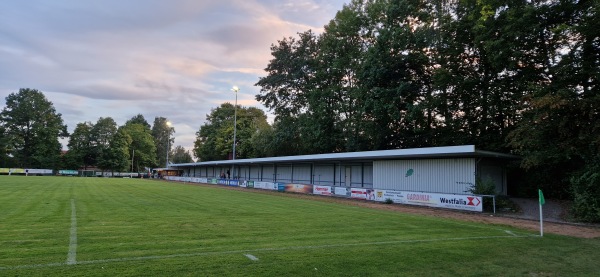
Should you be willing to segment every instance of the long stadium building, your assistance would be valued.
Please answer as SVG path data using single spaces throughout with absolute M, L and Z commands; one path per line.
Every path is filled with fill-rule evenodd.
M 507 162 L 518 158 L 517 156 L 495 152 L 478 150 L 474 145 L 420 148 L 338 153 L 229 160 L 174 164 L 168 168 L 169 175 L 176 175 L 180 177 L 195 177 L 211 179 L 232 179 L 237 183 L 250 181 L 255 182 L 269 182 L 279 184 L 299 184 L 320 186 L 390 190 L 410 192 L 423 192 L 453 194 L 467 194 L 477 179 L 495 183 L 497 194 L 507 194 L 506 166 Z

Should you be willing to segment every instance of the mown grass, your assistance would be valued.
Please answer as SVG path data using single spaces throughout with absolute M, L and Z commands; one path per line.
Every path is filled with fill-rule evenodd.
M 195 186 L 151 180 L 59 177 L 0 176 L 0 276 L 349 276 L 590 276 L 600 272 L 599 239 L 582 239 L 547 234 L 542 238 L 535 233 L 509 227 L 470 223 L 289 197 L 226 189 L 216 186 Z M 71 200 L 75 202 L 76 222 L 76 264 L 67 264 L 72 226 Z

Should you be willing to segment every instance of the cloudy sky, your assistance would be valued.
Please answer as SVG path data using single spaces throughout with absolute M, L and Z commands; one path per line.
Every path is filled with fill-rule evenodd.
M 191 151 L 195 137 L 195 133 L 204 122 L 210 110 L 225 102 L 234 102 L 235 94 L 229 89 L 236 84 L 239 88 L 238 104 L 266 109 L 253 99 L 260 89 L 254 86 L 259 77 L 265 76 L 264 69 L 271 58 L 270 45 L 285 37 L 311 29 L 319 34 L 323 28 L 349 0 L 103 0 L 1 0 L 0 8 L 0 107 L 5 107 L 5 97 L 23 87 L 41 90 L 60 112 L 71 133 L 77 123 L 87 121 L 96 122 L 99 117 L 111 117 L 120 125 L 137 114 L 142 114 L 151 125 L 157 116 L 167 118 L 175 128 L 175 145 L 181 145 Z

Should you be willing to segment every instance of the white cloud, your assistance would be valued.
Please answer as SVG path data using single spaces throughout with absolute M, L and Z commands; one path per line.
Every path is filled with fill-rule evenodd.
M 253 99 L 260 89 L 254 86 L 270 59 L 270 46 L 283 38 L 311 29 L 319 33 L 346 1 L 301 1 L 247 0 L 213 1 L 181 0 L 110 0 L 100 1 L 40 0 L 20 1 L 7 0 L 0 3 L 0 98 L 23 87 L 33 88 L 43 91 L 69 126 L 71 132 L 78 122 L 88 121 L 95 122 L 100 117 L 113 117 L 119 125 L 140 112 L 150 124 L 156 116 L 165 117 L 174 122 L 176 130 L 176 144 L 191 150 L 197 129 L 204 123 L 207 114 L 222 103 L 234 101 L 234 95 L 229 89 L 234 85 L 239 85 L 238 103 L 245 106 L 261 106 Z

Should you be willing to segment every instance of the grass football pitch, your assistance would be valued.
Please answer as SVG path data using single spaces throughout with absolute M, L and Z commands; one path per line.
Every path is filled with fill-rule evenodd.
M 198 186 L 144 179 L 0 176 L 0 276 L 592 276 L 600 272 L 600 239 L 585 239 L 546 234 L 540 238 L 538 233 L 503 226 L 472 223 L 372 209 L 344 204 L 289 197 L 284 194 L 263 194 L 251 189 L 231 190 L 218 186 Z

